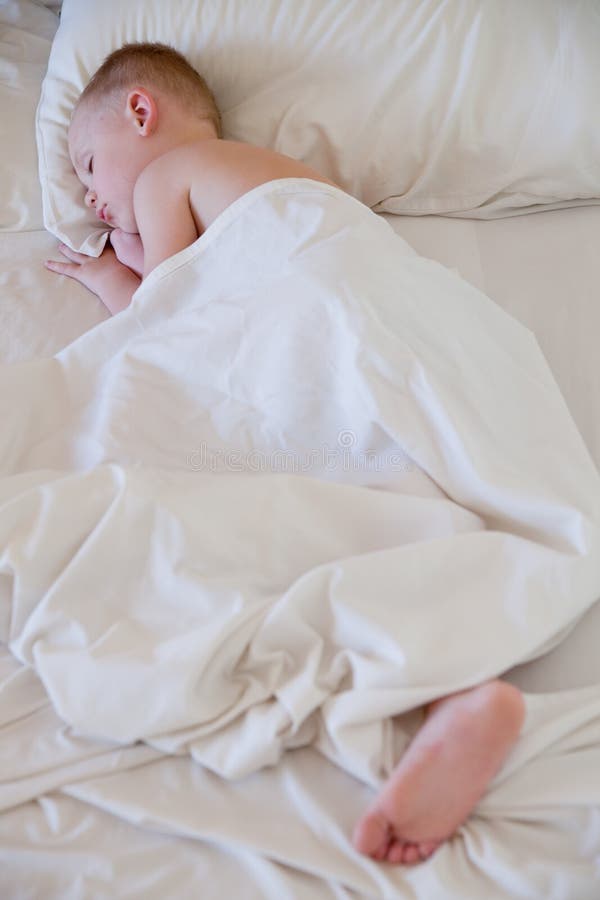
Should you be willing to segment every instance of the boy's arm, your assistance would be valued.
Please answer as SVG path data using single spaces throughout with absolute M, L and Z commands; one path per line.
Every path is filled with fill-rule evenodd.
M 115 251 L 118 260 L 130 269 L 141 279 L 143 272 L 143 267 L 144 253 L 140 235 L 136 233 L 126 233 L 121 228 L 115 227 L 110 234 L 110 241 L 111 245 Z
M 166 154 L 152 162 L 141 173 L 136 183 L 134 191 L 134 205 L 135 217 L 144 249 L 143 270 L 143 279 L 147 277 L 151 271 L 163 261 L 193 243 L 199 236 L 189 203 L 190 183 L 186 164 L 174 164 L 173 154 Z
M 130 269 L 119 261 L 111 247 L 106 247 L 100 257 L 96 258 L 75 252 L 63 244 L 59 244 L 59 250 L 70 262 L 47 260 L 45 264 L 51 271 L 74 278 L 98 296 L 113 315 L 125 309 L 129 304 L 141 281 Z

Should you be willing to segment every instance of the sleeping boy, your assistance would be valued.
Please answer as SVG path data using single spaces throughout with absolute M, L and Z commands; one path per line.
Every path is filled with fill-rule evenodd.
M 114 252 L 106 251 L 98 260 L 60 248 L 72 262 L 48 264 L 55 271 L 75 278 L 99 296 L 113 315 L 126 307 L 140 282 L 162 261 L 195 241 L 228 205 L 254 187 L 277 178 L 304 177 L 320 181 L 328 181 L 306 165 L 272 151 L 221 138 L 220 114 L 205 81 L 178 53 L 160 44 L 129 45 L 112 54 L 91 80 L 76 105 L 69 132 L 69 151 L 77 175 L 87 189 L 84 202 L 112 229 L 111 242 Z
M 98 296 L 113 315 L 125 309 L 142 280 L 160 263 L 196 241 L 231 203 L 257 186 L 281 178 L 303 178 L 334 184 L 308 166 L 274 151 L 222 138 L 220 115 L 207 84 L 179 53 L 161 44 L 129 44 L 109 56 L 93 77 L 76 104 L 69 131 L 69 150 L 75 171 L 86 189 L 85 202 L 112 231 L 109 245 L 97 260 L 60 246 L 67 261 L 46 261 L 49 270 L 74 278 Z M 412 864 L 429 858 L 472 812 L 518 738 L 524 718 L 524 702 L 519 690 L 505 681 L 495 680 L 433 701 L 425 708 L 423 723 L 378 796 L 355 825 L 353 840 L 357 850 L 375 859 L 395 863 Z

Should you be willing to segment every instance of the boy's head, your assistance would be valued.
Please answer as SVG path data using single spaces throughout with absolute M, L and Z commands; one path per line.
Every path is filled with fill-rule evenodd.
M 218 138 L 222 136 L 221 117 L 213 95 L 205 81 L 180 53 L 167 45 L 156 43 L 133 43 L 127 44 L 110 54 L 96 72 L 78 99 L 74 114 L 82 107 L 92 107 L 99 103 L 105 108 L 120 109 L 129 90 L 140 85 L 160 91 L 172 102 L 184 104 L 187 113 L 212 122 Z
M 210 137 L 221 137 L 221 120 L 214 98 L 204 80 L 178 52 L 163 44 L 128 44 L 108 56 L 81 94 L 74 110 L 69 131 L 69 151 L 77 176 L 87 189 L 85 201 L 106 224 L 117 225 L 126 231 L 137 232 L 133 208 L 133 190 L 138 176 L 145 166 L 172 145 L 199 131 Z

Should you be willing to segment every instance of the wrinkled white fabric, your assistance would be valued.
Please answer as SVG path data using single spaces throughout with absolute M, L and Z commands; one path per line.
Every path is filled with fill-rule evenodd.
M 258 187 L 231 206 L 193 245 L 160 265 L 144 282 L 128 310 L 84 335 L 53 358 L 6 368 L 0 374 L 2 414 L 0 508 L 2 638 L 18 662 L 34 668 L 60 717 L 79 734 L 127 744 L 140 740 L 166 753 L 187 753 L 220 774 L 234 778 L 277 761 L 283 749 L 312 742 L 349 771 L 374 784 L 392 763 L 390 718 L 439 696 L 493 676 L 555 644 L 600 595 L 600 487 L 597 473 L 532 335 L 459 277 L 413 253 L 384 221 L 341 191 L 312 181 L 287 179 Z

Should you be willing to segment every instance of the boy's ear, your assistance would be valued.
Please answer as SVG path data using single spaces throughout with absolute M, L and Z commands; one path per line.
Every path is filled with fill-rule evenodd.
M 158 114 L 157 105 L 153 97 L 149 91 L 142 87 L 136 87 L 129 92 L 127 96 L 126 107 L 126 114 L 127 118 L 135 128 L 136 132 L 142 136 L 146 136 L 152 133 L 156 129 Z

